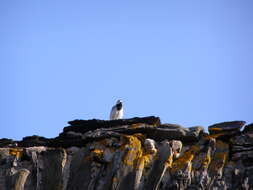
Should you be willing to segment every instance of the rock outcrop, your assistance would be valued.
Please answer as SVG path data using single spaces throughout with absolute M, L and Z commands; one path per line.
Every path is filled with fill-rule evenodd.
M 108 190 L 146 190 L 185 189 L 189 190 L 210 189 L 227 190 L 253 189 L 253 124 L 244 126 L 245 121 L 236 121 L 220 123 L 208 127 L 209 134 L 204 132 L 204 128 L 200 126 L 185 128 L 179 125 L 171 124 L 161 124 L 160 118 L 152 117 L 137 118 L 107 121 L 101 120 L 76 120 L 69 122 L 70 126 L 65 127 L 58 137 L 49 139 L 37 136 L 24 137 L 22 141 L 17 141 L 9 139 L 0 139 L 0 190 Z

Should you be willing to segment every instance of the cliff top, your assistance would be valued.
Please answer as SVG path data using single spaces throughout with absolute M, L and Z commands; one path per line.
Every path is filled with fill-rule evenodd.
M 60 147 L 82 146 L 89 142 L 103 139 L 112 136 L 118 137 L 121 134 L 132 135 L 130 134 L 140 133 L 146 135 L 146 138 L 150 138 L 160 142 L 164 140 L 179 140 L 186 144 L 190 144 L 198 141 L 203 136 L 209 135 L 207 134 L 202 126 L 197 126 L 186 128 L 180 125 L 174 124 L 162 124 L 159 117 L 151 116 L 147 117 L 137 117 L 128 119 L 110 120 L 101 120 L 97 119 L 87 120 L 74 120 L 68 122 L 69 126 L 63 128 L 63 132 L 54 138 L 47 138 L 35 135 L 24 137 L 21 141 L 17 141 L 10 139 L 5 139 L 7 138 L 0 139 L 0 147 L 26 147 L 37 146 Z M 242 134 L 253 130 L 253 124 L 245 125 L 246 121 L 231 121 L 227 122 L 217 123 L 208 127 L 209 134 L 218 136 L 218 139 L 226 141 L 235 136 L 239 136 Z

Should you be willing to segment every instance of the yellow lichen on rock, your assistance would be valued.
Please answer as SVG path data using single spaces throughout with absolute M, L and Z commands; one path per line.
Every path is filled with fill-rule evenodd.
M 152 158 L 152 154 L 148 154 L 144 153 L 144 155 L 143 153 L 137 161 L 136 168 L 138 169 L 142 169 L 151 162 Z
M 151 162 L 153 155 L 152 153 L 148 152 L 146 152 L 144 147 L 143 146 L 145 140 L 145 136 L 141 134 L 135 134 L 133 135 L 126 135 L 124 139 L 125 141 L 124 145 L 121 147 L 122 151 L 126 151 L 126 153 L 124 157 L 123 158 L 123 163 L 126 165 L 132 166 L 136 168 L 137 169 L 142 169 Z
M 178 159 L 173 162 L 172 167 L 172 172 L 174 172 L 178 170 L 184 169 L 186 167 L 190 167 L 190 165 L 189 165 L 193 159 L 195 157 L 196 153 L 200 151 L 200 147 L 199 145 L 195 145 L 193 146 L 187 151 L 181 155 Z
M 209 128 L 209 131 L 222 131 L 222 129 L 220 128 Z
M 139 133 L 134 134 L 133 136 L 138 138 L 138 141 L 139 139 L 142 144 L 143 144 L 146 138 L 146 135 Z
M 142 126 L 144 124 L 140 123 L 138 123 L 130 125 L 130 128 L 138 128 Z
M 99 157 L 97 158 L 102 158 L 104 154 L 104 151 L 101 149 L 94 149 L 92 152 L 94 156 Z
M 228 153 L 229 145 L 226 143 L 221 141 L 217 141 L 216 144 L 216 151 L 212 159 L 212 161 L 210 165 L 209 170 L 212 173 L 216 173 L 223 169 L 226 163 L 227 163 L 229 152 Z
M 224 133 L 220 133 L 208 135 L 205 137 L 206 140 L 211 139 L 215 139 L 221 136 L 226 135 L 226 133 L 222 132 Z
M 10 148 L 9 150 L 9 154 L 15 156 L 16 156 L 17 159 L 21 158 L 23 154 L 23 149 L 19 148 Z
M 126 135 L 124 139 L 125 139 L 126 142 L 124 144 L 122 148 L 123 150 L 127 150 L 126 153 L 126 154 L 123 159 L 123 163 L 126 165 L 129 165 L 134 166 L 136 160 L 140 158 L 142 155 L 142 147 L 141 142 L 137 136 L 135 135 Z M 137 135 L 140 136 L 140 134 Z
M 172 168 L 173 162 L 173 154 L 169 156 L 165 163 L 166 167 L 168 168 Z
M 117 177 L 113 177 L 112 180 L 113 183 L 117 183 L 118 181 Z
M 203 159 L 201 163 L 201 166 L 204 168 L 208 168 L 209 165 L 211 161 L 211 158 L 208 152 L 205 157 Z
M 225 164 L 227 162 L 228 154 L 228 150 L 229 146 L 228 144 L 221 141 L 217 141 L 216 146 L 222 149 L 222 150 L 221 152 L 217 152 L 214 157 L 215 159 L 217 156 L 217 160 L 220 160 L 221 159 L 223 164 Z

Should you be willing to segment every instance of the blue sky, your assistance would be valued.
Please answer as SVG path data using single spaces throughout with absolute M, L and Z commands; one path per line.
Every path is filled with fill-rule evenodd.
M 177 123 L 187 127 L 198 125 L 207 126 L 213 123 L 232 120 L 244 120 L 249 123 L 253 121 L 252 113 L 253 101 L 252 73 L 253 69 L 253 2 L 249 0 L 214 0 L 210 1 L 196 0 L 175 1 L 170 0 L 162 1 L 67 1 L 61 0 L 27 1 L 12 0 L 0 2 L 0 81 L 1 91 L 0 98 L 1 130 L 0 137 L 19 139 L 25 136 L 36 134 L 47 137 L 56 137 L 69 120 L 80 119 L 108 119 L 111 107 L 118 98 L 123 99 L 125 108 L 125 118 L 154 115 L 160 117 L 163 123 Z

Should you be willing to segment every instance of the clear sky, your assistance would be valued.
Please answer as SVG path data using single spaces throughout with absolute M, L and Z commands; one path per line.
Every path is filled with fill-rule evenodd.
M 198 125 L 206 126 L 218 122 L 234 120 L 244 120 L 249 123 L 253 121 L 252 109 L 253 105 L 253 0 L 169 0 L 163 1 L 135 0 L 123 1 L 99 0 L 95 1 L 77 0 L 70 1 L 62 0 L 29 0 L 1 0 L 0 5 L 0 84 L 1 88 L 0 101 L 0 137 L 19 139 L 25 136 L 36 134 L 47 137 L 56 137 L 69 120 L 80 119 L 108 119 L 111 106 L 120 98 L 124 101 L 125 111 L 125 118 L 154 115 L 160 117 L 163 123 L 176 123 L 188 127 Z

